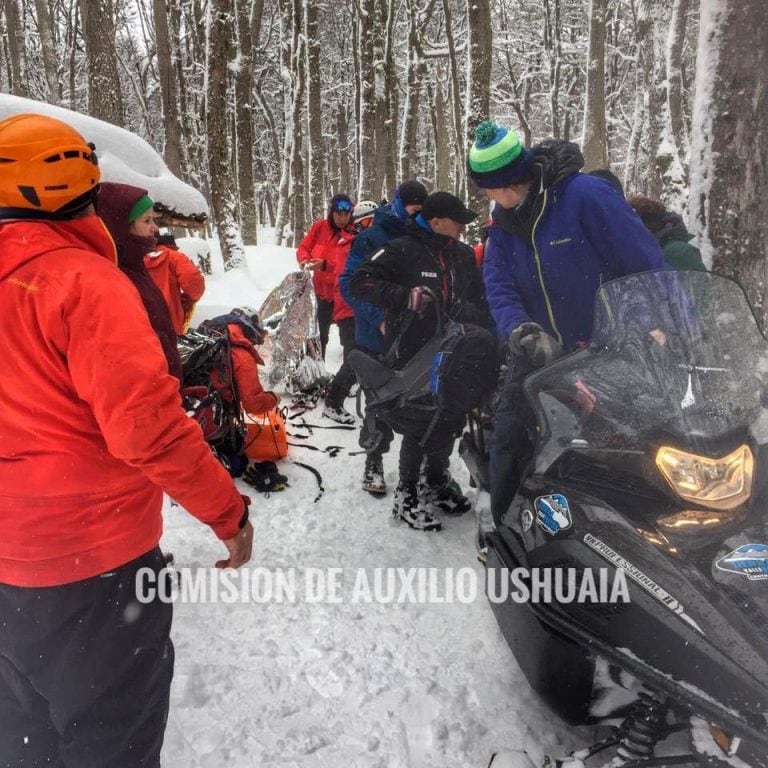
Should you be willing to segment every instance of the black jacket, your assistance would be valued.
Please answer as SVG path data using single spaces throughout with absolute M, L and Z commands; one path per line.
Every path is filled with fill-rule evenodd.
M 399 367 L 412 357 L 435 333 L 438 310 L 444 323 L 450 320 L 473 323 L 489 328 L 493 325 L 485 299 L 481 274 L 476 264 L 473 251 L 466 245 L 451 238 L 425 230 L 415 222 L 409 222 L 406 235 L 389 242 L 358 268 L 349 285 L 350 294 L 357 299 L 381 306 L 385 311 L 385 342 L 388 350 L 400 333 L 404 320 L 408 323 L 399 342 L 397 358 L 392 362 Z M 407 308 L 410 288 L 426 285 L 438 297 L 438 307 L 428 306 L 422 317 L 413 317 Z

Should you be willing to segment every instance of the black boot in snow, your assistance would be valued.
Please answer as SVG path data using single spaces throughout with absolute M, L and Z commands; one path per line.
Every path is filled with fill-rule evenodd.
M 386 494 L 386 487 L 383 469 L 383 457 L 378 454 L 369 454 L 366 458 L 365 466 L 362 484 L 363 489 L 372 495 L 379 496 Z
M 414 529 L 428 531 L 439 531 L 442 525 L 424 506 L 419 497 L 416 483 L 408 484 L 400 483 L 395 490 L 392 516 L 403 521 Z
M 446 473 L 441 481 L 433 482 L 425 481 L 419 484 L 419 494 L 426 509 L 433 514 L 441 514 L 457 516 L 468 512 L 471 508 L 471 503 L 463 493 L 459 484 Z

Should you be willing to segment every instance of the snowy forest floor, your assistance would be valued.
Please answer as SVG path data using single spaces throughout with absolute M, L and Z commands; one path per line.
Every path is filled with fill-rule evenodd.
M 385 458 L 388 496 L 374 499 L 359 488 L 365 456 L 348 454 L 358 451 L 356 431 L 316 429 L 308 442 L 318 447 L 337 445 L 344 449 L 337 457 L 293 446 L 280 468 L 290 479 L 289 489 L 267 497 L 240 483 L 242 492 L 252 495 L 251 517 L 256 529 L 251 574 L 259 567 L 265 597 L 270 574 L 295 578 L 295 594 L 258 602 L 176 602 L 173 633 L 177 656 L 163 759 L 163 768 L 251 768 L 270 765 L 299 768 L 485 768 L 492 753 L 501 747 L 526 749 L 536 762 L 546 753 L 561 755 L 574 745 L 568 727 L 553 716 L 530 689 L 504 641 L 484 595 L 484 575 L 474 551 L 475 513 L 444 521 L 442 533 L 415 532 L 390 517 L 399 441 Z M 249 266 L 210 278 L 197 321 L 239 304 L 258 306 L 269 291 L 294 265 L 292 250 L 269 246 L 249 248 Z M 365 602 L 355 588 L 362 570 L 373 590 L 376 568 L 394 576 L 396 568 L 436 568 L 436 596 L 445 597 L 449 582 L 477 585 L 475 600 L 445 602 L 397 601 L 403 581 L 396 579 L 393 602 Z M 177 567 L 210 568 L 225 550 L 205 527 L 166 501 L 163 547 L 174 553 Z M 325 576 L 329 568 L 337 568 L 338 601 L 314 601 L 305 588 L 307 568 Z M 290 459 L 310 464 L 321 472 L 326 491 L 316 504 L 317 482 L 310 472 L 293 464 Z M 341 359 L 334 329 L 327 367 L 334 371 Z M 455 454 L 451 472 L 467 488 L 467 472 Z M 306 414 L 307 423 L 331 425 L 319 408 Z

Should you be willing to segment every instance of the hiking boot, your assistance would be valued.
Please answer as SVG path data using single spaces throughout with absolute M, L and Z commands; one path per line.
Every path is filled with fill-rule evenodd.
M 425 508 L 433 514 L 442 514 L 456 516 L 464 514 L 471 509 L 471 503 L 463 493 L 458 483 L 446 474 L 443 482 L 436 484 L 431 484 L 425 481 L 419 484 L 419 493 Z
M 342 406 L 335 406 L 326 402 L 322 415 L 340 424 L 349 425 L 355 424 L 355 417 Z
M 397 487 L 394 494 L 394 504 L 392 516 L 403 521 L 413 529 L 428 531 L 437 531 L 441 529 L 441 523 L 425 508 L 418 495 L 416 483 L 406 484 L 400 483 Z
M 362 484 L 362 488 L 370 494 L 378 496 L 386 494 L 386 487 L 383 469 L 383 459 L 381 455 L 373 454 L 369 454 L 366 458 L 365 466 Z

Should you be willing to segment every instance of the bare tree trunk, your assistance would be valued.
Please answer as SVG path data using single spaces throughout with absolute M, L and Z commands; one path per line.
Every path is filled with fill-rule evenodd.
M 4 6 L 8 36 L 8 49 L 10 62 L 10 89 L 13 94 L 24 97 L 29 97 L 29 90 L 27 84 L 27 76 L 25 64 L 25 57 L 24 38 L 17 0 L 4 0 Z
M 124 123 L 124 110 L 120 82 L 117 69 L 114 11 L 112 0 L 80 0 L 80 6 L 88 67 L 88 111 L 90 115 L 122 127 Z
M 359 160 L 359 172 L 357 188 L 358 199 L 369 199 L 377 187 L 376 170 L 377 164 L 376 157 L 378 149 L 375 144 L 375 127 L 376 117 L 374 55 L 374 34 L 375 0 L 360 0 L 358 59 L 358 73 L 359 115 L 357 153 Z
M 686 177 L 688 172 L 687 160 L 689 148 L 688 141 L 688 128 L 685 123 L 683 108 L 683 73 L 682 54 L 686 31 L 690 0 L 674 0 L 667 42 L 667 101 L 669 112 L 672 137 L 676 148 L 678 160 L 682 166 Z
M 560 0 L 544 0 L 545 22 L 544 46 L 549 62 L 549 96 L 551 136 L 555 138 L 561 138 L 560 111 L 560 82 L 562 55 L 560 8 Z
M 207 49 L 208 86 L 206 94 L 207 136 L 211 198 L 214 218 L 218 233 L 225 270 L 230 270 L 245 263 L 245 253 L 239 228 L 236 218 L 236 200 L 234 187 L 231 181 L 231 161 L 228 137 L 228 116 L 227 97 L 229 90 L 229 64 L 232 54 L 231 30 L 234 26 L 234 10 L 232 0 L 211 0 L 209 11 L 208 44 Z
M 407 68 L 406 99 L 403 112 L 400 147 L 399 168 L 399 176 L 401 180 L 409 179 L 411 175 L 411 163 L 417 151 L 417 142 L 421 86 L 425 78 L 425 71 L 419 33 L 423 26 L 424 21 L 419 12 L 416 0 L 406 0 L 408 11 L 408 63 Z
M 768 318 L 768 305 L 766 301 L 768 236 L 768 204 L 764 181 L 768 176 L 768 85 L 764 76 L 768 66 L 768 24 L 756 22 L 764 18 L 765 6 L 761 0 L 702 0 L 692 143 L 691 215 L 705 261 L 716 271 L 736 277 L 746 290 L 761 326 L 765 329 Z
M 397 97 L 397 83 L 394 58 L 394 36 L 396 9 L 394 0 L 380 0 L 380 11 L 384 29 L 383 52 L 380 65 L 376 67 L 377 77 L 377 154 L 382 165 L 382 171 L 379 177 L 382 181 L 382 189 L 376 190 L 376 196 L 393 192 L 398 182 L 397 173 L 395 127 L 398 108 Z
M 303 116 L 306 86 L 305 49 L 306 40 L 302 34 L 296 34 L 296 47 L 292 54 L 293 106 L 290 123 L 294 132 L 294 139 L 291 147 L 289 197 L 291 204 L 291 219 L 292 239 L 286 244 L 294 246 L 302 239 L 308 227 L 308 216 L 306 208 L 306 177 L 303 156 Z M 300 32 L 303 28 L 303 0 L 293 0 L 295 24 Z
M 349 161 L 349 153 L 348 149 L 349 143 L 349 132 L 347 115 L 343 105 L 339 105 L 336 117 L 336 129 L 338 144 L 339 189 L 347 190 L 352 188 L 352 174 Z
M 462 118 L 462 98 L 454 36 L 451 10 L 448 0 L 443 0 L 443 10 L 445 18 L 446 38 L 448 45 L 448 63 L 450 78 L 448 92 L 448 105 L 450 112 L 450 119 L 445 127 L 445 137 L 436 136 L 439 150 L 440 145 L 448 146 L 447 136 L 452 132 L 453 136 L 453 151 L 456 158 L 463 158 L 466 151 L 464 124 Z M 465 163 L 461 161 L 453 164 L 456 176 L 453 180 L 452 188 L 460 196 L 465 196 L 466 184 Z M 438 189 L 449 189 L 439 185 Z
M 605 44 L 607 0 L 591 0 L 589 46 L 587 69 L 586 100 L 584 116 L 583 139 L 583 150 L 586 171 L 608 167 L 607 137 L 605 107 Z
M 434 78 L 434 96 L 429 100 L 432 104 L 431 114 L 434 139 L 434 172 L 435 186 L 437 190 L 452 191 L 454 187 L 454 181 L 451 177 L 452 158 L 455 157 L 451 142 L 447 141 L 451 132 L 449 127 L 448 104 L 445 96 L 443 80 L 439 75 Z
M 237 156 L 238 190 L 241 231 L 244 245 L 257 245 L 257 228 L 258 224 L 253 166 L 253 151 L 254 141 L 252 109 L 253 61 L 253 30 L 251 24 L 250 3 L 246 0 L 236 0 L 239 66 L 235 76 L 235 122 L 236 138 L 235 149 Z
M 478 124 L 490 116 L 490 95 L 492 36 L 490 6 L 489 0 L 467 0 L 467 15 L 469 28 L 467 100 L 466 125 L 466 145 L 460 157 L 463 166 L 470 145 L 474 140 L 474 132 Z M 469 207 L 479 212 L 488 211 L 488 205 L 483 194 L 473 185 L 469 184 L 467 188 Z M 478 240 L 479 228 L 485 223 L 482 216 L 468 227 L 468 241 Z
M 181 146 L 181 135 L 175 74 L 173 66 L 166 0 L 153 0 L 153 13 L 160 85 L 160 90 L 165 137 L 164 156 L 165 161 L 171 171 L 181 178 L 182 167 Z
M 297 44 L 296 38 L 298 34 L 290 0 L 280 0 L 280 33 L 281 47 L 280 56 L 283 97 L 283 114 L 285 126 L 281 156 L 281 172 L 278 190 L 278 202 L 275 220 L 275 243 L 284 245 L 293 237 L 293 233 L 289 232 L 290 210 L 289 190 L 290 182 L 292 149 L 294 141 L 294 132 L 291 122 L 293 111 L 293 101 L 295 97 L 291 67 L 293 50 Z
M 36 15 L 40 38 L 40 44 L 43 60 L 47 90 L 46 97 L 49 102 L 59 103 L 62 97 L 61 88 L 58 77 L 58 70 L 54 37 L 53 26 L 47 0 L 35 0 Z
M 308 171 L 309 212 L 311 218 L 321 215 L 324 205 L 325 176 L 324 172 L 325 144 L 322 131 L 321 76 L 321 40 L 319 34 L 318 16 L 319 12 L 317 1 L 307 0 L 304 7 L 306 34 L 306 66 L 308 141 L 309 154 Z

